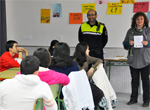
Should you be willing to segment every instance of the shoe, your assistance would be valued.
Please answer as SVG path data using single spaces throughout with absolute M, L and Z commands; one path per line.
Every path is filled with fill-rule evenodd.
M 137 103 L 137 100 L 130 100 L 127 104 L 127 105 L 131 105 Z
M 148 107 L 149 106 L 149 102 L 144 102 L 142 105 L 142 107 Z

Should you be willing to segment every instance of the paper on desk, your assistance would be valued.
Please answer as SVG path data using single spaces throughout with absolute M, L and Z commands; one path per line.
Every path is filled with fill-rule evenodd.
M 124 57 L 119 57 L 115 56 L 117 57 L 108 57 L 104 59 L 110 59 L 119 60 L 123 59 L 121 60 L 125 59 L 126 61 L 127 57 L 122 56 Z
M 134 36 L 134 48 L 143 48 L 143 44 L 142 43 L 143 39 L 143 35 L 138 35 Z

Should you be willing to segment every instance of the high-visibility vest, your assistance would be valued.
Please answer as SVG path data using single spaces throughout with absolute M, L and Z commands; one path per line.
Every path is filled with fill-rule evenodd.
M 96 33 L 102 34 L 103 32 L 104 25 L 98 22 L 98 26 L 95 25 L 92 27 L 86 22 L 81 25 L 81 31 L 83 34 L 84 32 L 90 32 L 94 34 Z M 89 34 L 91 34 L 89 33 Z M 99 26 L 99 27 L 98 27 Z M 99 28 L 99 29 L 98 28 Z

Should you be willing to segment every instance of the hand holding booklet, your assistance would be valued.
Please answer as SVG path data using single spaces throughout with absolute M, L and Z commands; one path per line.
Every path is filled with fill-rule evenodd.
M 143 48 L 143 44 L 142 43 L 143 39 L 143 35 L 135 35 L 134 38 L 134 48 Z

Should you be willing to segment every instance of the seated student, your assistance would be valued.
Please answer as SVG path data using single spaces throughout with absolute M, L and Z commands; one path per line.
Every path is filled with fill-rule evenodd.
M 55 71 L 63 73 L 67 75 L 68 76 L 70 72 L 75 71 L 79 71 L 78 65 L 70 58 L 70 49 L 68 45 L 66 43 L 60 42 L 61 43 L 57 43 L 55 46 L 53 53 L 52 64 L 51 62 L 50 69 L 51 69 Z M 60 95 L 61 100 L 63 97 L 62 92 Z
M 57 72 L 56 72 L 53 70 L 49 70 L 48 67 L 50 66 L 51 58 L 50 54 L 47 49 L 43 48 L 39 48 L 32 54 L 35 56 L 38 58 L 39 58 L 40 62 L 39 72 L 38 76 L 39 76 L 41 80 L 49 84 L 49 85 L 54 84 L 62 84 L 63 86 L 68 84 L 70 81 L 69 77 L 67 75 Z
M 102 64 L 102 60 L 101 59 L 89 56 L 89 48 L 87 44 L 83 42 L 82 43 L 78 43 L 75 49 L 74 58 L 74 59 L 77 63 L 79 67 L 80 70 L 84 69 L 87 73 L 87 75 L 89 78 L 90 79 L 99 65 Z M 97 86 L 92 83 L 90 83 L 92 91 L 94 102 L 96 108 L 98 105 L 106 110 L 107 110 L 107 102 L 104 96 L 103 91 L 98 88 Z M 89 70 L 88 68 L 90 64 L 93 64 L 91 68 Z
M 70 49 L 68 45 L 66 43 L 60 42 L 59 44 L 58 42 L 55 46 L 53 54 L 52 62 L 50 66 L 50 69 L 55 70 L 55 71 L 63 73 L 67 75 L 71 72 L 74 71 L 79 71 L 78 65 L 70 58 Z
M 22 59 L 22 55 L 24 52 L 26 56 L 28 55 L 28 51 L 22 47 L 18 47 L 18 43 L 17 42 L 13 40 L 8 40 L 10 41 L 7 41 L 5 45 L 6 49 L 7 52 L 3 53 L 0 58 L 0 72 L 8 69 L 14 67 L 20 67 L 20 63 Z M 19 56 L 18 54 L 19 52 Z
M 83 42 L 79 43 L 78 43 L 76 47 L 74 55 L 74 59 L 77 63 L 80 69 L 84 69 L 86 71 L 89 78 L 92 78 L 93 75 L 98 68 L 103 65 L 102 62 L 102 60 L 101 59 L 89 56 L 89 48 L 88 44 L 87 44 Z M 108 110 L 106 109 L 112 110 L 112 107 L 108 105 L 108 101 L 106 95 L 104 94 L 108 91 L 100 91 L 104 93 L 98 93 L 98 91 L 97 86 L 92 84 L 91 82 L 91 87 L 93 94 L 94 101 L 95 105 L 95 107 L 98 103 L 99 101 L 99 106 L 105 109 L 106 110 Z M 117 100 L 112 100 L 112 103 L 113 107 L 115 103 L 116 105 Z M 93 66 L 89 69 L 88 70 L 88 66 L 91 64 L 93 64 Z M 100 96 L 103 96 L 102 95 L 106 97 L 102 97 L 100 99 Z
M 49 49 L 48 49 L 51 55 L 52 57 L 53 55 L 53 51 L 55 47 L 56 44 L 60 42 L 57 40 L 52 40 L 50 45 Z
M 4 80 L 4 81 L 0 83 L 0 110 L 32 110 L 34 106 L 35 101 L 39 98 L 43 98 L 44 101 L 43 101 L 46 108 L 46 110 L 57 110 L 57 105 L 54 99 L 51 91 L 50 88 L 47 83 L 41 81 L 39 77 L 38 76 L 38 71 L 40 62 L 38 58 L 34 56 L 28 56 L 22 60 L 20 68 L 21 70 L 21 74 L 16 76 L 15 78 Z

